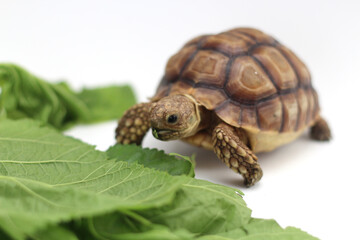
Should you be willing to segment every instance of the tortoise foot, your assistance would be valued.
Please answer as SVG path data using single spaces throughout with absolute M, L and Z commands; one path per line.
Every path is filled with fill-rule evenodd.
M 150 127 L 149 116 L 148 118 L 150 103 L 141 103 L 135 105 L 125 112 L 123 116 L 119 121 L 115 132 L 116 136 L 117 143 L 124 144 L 134 144 L 140 145 L 146 133 Z
M 257 162 L 257 158 L 247 146 L 240 139 L 237 133 L 236 129 L 224 123 L 220 123 L 213 131 L 213 140 L 214 150 L 218 158 L 222 160 L 227 166 L 237 173 L 239 173 L 244 177 L 246 186 L 249 187 L 253 185 L 260 180 L 263 174 L 259 164 Z
M 329 141 L 331 138 L 331 131 L 327 123 L 323 118 L 319 118 L 311 128 L 310 133 L 310 137 L 315 140 L 322 141 Z

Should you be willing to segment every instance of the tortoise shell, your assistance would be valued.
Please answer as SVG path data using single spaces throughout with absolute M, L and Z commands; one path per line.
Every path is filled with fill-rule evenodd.
M 193 96 L 198 102 L 209 110 L 213 110 L 220 119 L 233 126 L 243 128 L 250 131 L 293 132 L 303 129 L 313 123 L 319 114 L 319 107 L 317 93 L 312 87 L 310 74 L 304 63 L 291 51 L 272 37 L 256 29 L 244 28 L 237 28 L 219 34 L 199 36 L 186 43 L 181 50 L 170 58 L 166 66 L 165 74 L 153 99 L 155 101 L 167 95 L 180 94 L 187 94 Z

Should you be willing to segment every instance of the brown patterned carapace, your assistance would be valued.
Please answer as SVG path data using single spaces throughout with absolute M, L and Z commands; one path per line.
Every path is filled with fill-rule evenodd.
M 167 95 L 180 94 L 188 94 L 192 96 L 209 110 L 214 110 L 221 119 L 232 126 L 256 129 L 266 131 L 287 132 L 296 131 L 308 125 L 317 117 L 319 110 L 317 95 L 311 84 L 311 79 L 309 71 L 299 58 L 290 50 L 268 35 L 258 30 L 247 28 L 238 28 L 215 35 L 200 36 L 190 41 L 176 54 L 169 59 L 164 77 L 158 89 L 154 99 L 159 99 Z

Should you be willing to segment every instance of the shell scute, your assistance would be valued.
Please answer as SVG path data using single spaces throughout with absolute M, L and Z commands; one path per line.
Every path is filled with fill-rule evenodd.
M 223 53 L 230 56 L 233 55 L 243 54 L 248 50 L 249 46 L 249 42 L 245 39 L 234 36 L 227 34 L 220 34 L 218 35 L 213 35 L 209 37 L 202 43 L 201 48 L 206 49 L 213 49 Z
M 262 102 L 257 105 L 257 113 L 259 122 L 259 126 L 261 130 L 265 130 L 272 131 L 270 130 L 280 131 L 280 130 L 282 126 L 282 118 L 283 120 L 282 111 L 282 105 L 281 101 L 279 97 L 274 98 L 276 99 L 270 99 L 272 100 Z
M 285 57 L 281 53 L 280 51 L 273 47 L 269 46 L 259 46 L 253 51 L 253 55 L 262 65 L 267 70 L 269 74 L 272 78 L 277 88 L 282 89 L 280 90 L 294 88 L 298 85 L 296 74 L 292 67 Z
M 183 94 L 187 94 L 192 95 L 192 94 L 194 90 L 193 86 L 188 83 L 182 81 L 178 81 L 173 84 L 169 93 L 169 95 Z
M 278 48 L 289 61 L 289 63 L 291 63 L 297 74 L 301 85 L 303 86 L 307 86 L 311 84 L 311 78 L 310 73 L 308 69 L 305 65 L 291 50 L 286 47 L 282 45 L 278 47 Z
M 234 33 L 243 34 L 247 36 L 257 43 L 273 44 L 277 41 L 272 37 L 256 29 L 250 28 L 237 28 L 229 31 L 229 32 Z
M 239 119 L 241 115 L 242 111 L 242 108 L 238 105 L 237 105 L 230 101 L 226 101 L 221 107 L 215 110 L 216 114 L 227 123 L 231 125 L 236 127 L 240 127 Z
M 310 122 L 313 117 L 314 107 L 315 109 L 315 104 L 314 95 L 312 93 L 312 89 L 306 89 L 305 93 L 307 101 L 308 101 L 308 110 L 306 120 L 306 124 Z
M 192 39 L 185 43 L 184 47 L 188 47 L 187 46 L 199 44 L 199 42 L 200 42 L 208 37 L 210 35 L 203 35 L 196 37 Z
M 196 83 L 202 83 L 220 87 L 224 86 L 225 79 L 226 65 L 229 59 L 225 56 L 223 54 L 207 50 L 205 51 L 199 51 L 194 57 L 188 66 L 184 71 L 182 77 L 187 79 L 191 79 Z
M 234 100 L 240 101 L 245 100 L 257 100 L 271 95 L 276 93 L 276 89 L 266 74 L 263 70 L 252 58 L 248 56 L 243 56 L 235 59 L 233 63 L 230 71 L 229 80 L 226 86 L 226 89 Z
M 174 80 L 180 73 L 185 63 L 189 58 L 192 54 L 194 54 L 197 49 L 195 45 L 191 45 L 189 46 L 184 48 L 179 52 L 171 57 L 168 62 L 166 66 L 165 75 L 166 80 L 170 82 Z
M 247 129 L 259 129 L 259 125 L 257 115 L 256 106 L 254 105 L 251 105 L 247 106 L 243 106 L 242 108 L 240 126 Z
M 293 93 L 281 96 L 281 101 L 283 104 L 283 112 L 284 110 L 283 117 L 283 131 L 285 132 L 290 131 L 294 131 L 296 127 L 298 118 L 298 114 L 299 108 L 295 93 Z
M 226 94 L 222 91 L 216 90 L 217 89 L 201 88 L 194 88 L 194 91 L 190 94 L 198 101 L 202 103 L 207 109 L 212 110 L 228 99 Z
M 304 127 L 305 126 L 308 112 L 308 100 L 305 92 L 301 87 L 297 92 L 297 99 L 299 107 L 298 124 L 297 128 L 300 129 Z

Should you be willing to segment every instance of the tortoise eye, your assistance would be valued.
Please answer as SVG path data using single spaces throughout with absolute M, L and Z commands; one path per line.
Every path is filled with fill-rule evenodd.
M 176 123 L 178 118 L 177 115 L 173 114 L 169 116 L 168 115 L 167 122 L 172 124 Z

